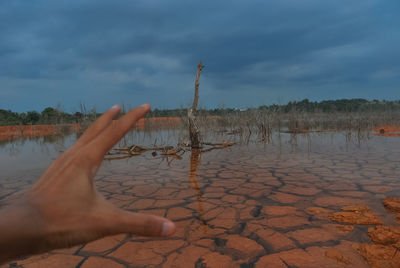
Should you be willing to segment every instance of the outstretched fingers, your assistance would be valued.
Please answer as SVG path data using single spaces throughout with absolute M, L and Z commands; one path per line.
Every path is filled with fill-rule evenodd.
M 60 156 L 46 172 L 42 177 L 52 176 L 55 171 L 60 170 L 61 166 L 77 152 L 81 148 L 86 144 L 93 140 L 113 122 L 113 119 L 117 117 L 121 109 L 119 105 L 114 105 L 93 123 L 75 143 L 72 147 Z
M 116 118 L 119 113 L 121 109 L 119 105 L 115 105 L 112 107 L 107 111 L 97 120 L 90 126 L 78 140 L 78 141 L 73 145 L 78 147 L 88 143 L 92 140 L 105 129 L 110 125 L 114 118 Z
M 146 114 L 150 109 L 150 104 L 145 104 L 132 110 L 118 120 L 113 121 L 109 126 L 96 136 L 94 140 L 89 143 L 87 147 L 88 157 L 91 158 L 102 159 L 104 155 L 131 129 L 135 122 Z

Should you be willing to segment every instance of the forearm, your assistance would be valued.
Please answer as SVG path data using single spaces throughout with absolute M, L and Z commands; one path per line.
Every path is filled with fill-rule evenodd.
M 17 204 L 10 205 L 0 209 L 0 264 L 1 264 L 19 257 L 42 252 L 45 250 L 45 227 L 39 215 L 28 203 L 19 201 Z

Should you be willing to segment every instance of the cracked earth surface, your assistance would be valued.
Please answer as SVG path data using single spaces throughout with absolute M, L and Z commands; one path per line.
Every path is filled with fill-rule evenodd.
M 177 233 L 169 238 L 160 239 L 140 237 L 124 234 L 104 238 L 87 244 L 13 261 L 3 267 L 233 267 L 400 267 L 400 254 L 397 250 L 400 234 L 396 216 L 400 209 L 396 199 L 386 199 L 390 197 L 400 197 L 400 166 L 397 161 L 400 155 L 400 147 L 388 137 L 373 137 L 373 143 L 367 149 L 354 150 L 321 148 L 310 151 L 287 148 L 286 153 L 275 147 L 265 149 L 260 145 L 238 146 L 201 155 L 185 154 L 184 159 L 171 162 L 151 160 L 151 156 L 135 157 L 131 159 L 104 163 L 96 178 L 96 184 L 100 192 L 109 200 L 120 207 L 131 211 L 159 215 L 173 220 L 177 226 Z M 9 176 L 1 179 L 0 196 L 2 201 L 16 198 L 40 176 L 40 171 L 22 176 Z M 375 258 L 387 260 L 386 262 L 377 262 Z

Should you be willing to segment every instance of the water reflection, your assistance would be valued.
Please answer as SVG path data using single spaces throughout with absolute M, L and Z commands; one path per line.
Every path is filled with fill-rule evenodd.
M 71 146 L 76 139 L 76 134 L 69 135 L 56 135 L 40 137 L 32 137 L 24 139 L 20 139 L 9 141 L 1 141 L 0 154 L 0 169 L 2 173 L 0 180 L 6 178 L 4 177 L 9 175 L 18 176 L 22 176 L 31 172 L 44 171 L 48 165 L 70 146 Z
M 197 183 L 198 179 L 197 168 L 200 162 L 200 157 L 201 151 L 198 149 L 193 149 L 191 150 L 190 161 L 190 174 L 189 178 L 190 182 L 190 187 L 196 191 L 197 195 L 198 208 L 199 216 L 200 221 L 204 224 L 204 232 L 206 233 L 208 228 L 207 225 L 206 220 L 203 218 L 204 212 L 202 200 L 202 196 L 201 189 Z

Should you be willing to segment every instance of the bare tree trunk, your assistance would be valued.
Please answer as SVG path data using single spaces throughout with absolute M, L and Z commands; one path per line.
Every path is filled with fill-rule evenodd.
M 195 82 L 195 93 L 193 103 L 191 107 L 189 107 L 188 111 L 189 131 L 191 143 L 191 147 L 194 148 L 200 148 L 200 135 L 196 120 L 195 113 L 197 108 L 199 96 L 199 85 L 200 73 L 203 67 L 201 60 L 200 62 L 197 69 L 197 70 Z

